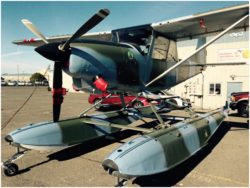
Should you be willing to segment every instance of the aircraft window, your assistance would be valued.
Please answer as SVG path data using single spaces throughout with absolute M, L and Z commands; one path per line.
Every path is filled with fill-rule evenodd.
M 155 59 L 166 59 L 167 57 L 167 52 L 169 44 L 169 40 L 161 36 L 157 37 L 155 41 L 153 55 L 152 57 Z
M 138 28 L 140 29 L 126 29 L 115 32 L 116 34 L 117 41 L 119 41 L 119 43 L 128 43 L 134 46 L 138 51 L 144 55 L 147 55 L 149 51 L 149 47 L 151 42 L 151 38 L 152 32 L 150 29 L 142 28 Z
M 170 40 L 170 43 L 168 51 L 167 61 L 170 62 L 177 62 L 178 60 L 177 49 L 176 42 L 172 40 Z
M 177 53 L 177 49 L 175 41 L 170 40 L 162 36 L 158 36 L 155 40 L 155 41 L 152 58 L 155 59 L 162 60 L 166 60 L 168 62 L 177 62 L 178 60 Z

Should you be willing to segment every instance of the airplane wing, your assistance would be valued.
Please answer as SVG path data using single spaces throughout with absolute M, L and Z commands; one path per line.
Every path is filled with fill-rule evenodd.
M 186 18 L 179 19 L 178 23 L 174 21 L 170 21 L 166 23 L 158 24 L 158 30 L 162 29 L 162 31 L 166 36 L 171 37 L 178 41 L 186 39 L 184 38 L 199 38 L 198 43 L 199 43 L 196 50 L 185 58 L 176 63 L 172 66 L 153 79 L 145 85 L 147 87 L 158 80 L 165 76 L 171 78 L 174 74 L 175 79 L 167 86 L 170 88 L 198 74 L 205 68 L 206 62 L 206 48 L 225 34 L 229 32 L 243 30 L 247 30 L 249 27 L 249 4 L 244 5 L 236 6 L 217 10 L 194 15 Z M 174 33 L 166 32 L 170 27 L 174 30 L 173 26 L 177 27 L 180 22 L 184 24 L 183 28 L 179 30 Z M 205 41 L 205 37 L 212 34 L 217 34 L 213 39 L 208 42 Z M 209 30 L 210 24 L 203 25 L 205 18 L 209 20 L 211 19 L 211 28 Z M 193 22 L 199 19 L 203 21 L 198 23 L 199 29 Z M 205 67 L 200 67 L 196 66 L 197 64 L 201 65 L 201 64 Z M 190 37 L 188 36 L 189 28 L 190 30 Z M 193 28 L 197 28 L 197 32 Z M 200 30 L 203 30 L 203 32 L 198 32 Z
M 84 36 L 78 38 L 81 39 L 90 39 L 106 41 L 111 41 L 111 31 L 104 31 L 106 32 L 101 32 L 85 34 Z M 13 44 L 27 46 L 32 46 L 37 47 L 42 45 L 45 44 L 40 38 L 34 39 L 33 38 L 31 39 L 17 40 L 12 42 Z M 56 42 L 60 42 L 68 40 L 72 35 L 63 35 L 59 36 L 47 37 L 46 39 L 49 43 Z
M 161 33 L 167 37 L 174 40 L 179 41 L 197 38 L 201 38 L 216 34 L 224 30 L 232 24 L 241 18 L 249 13 L 249 3 L 245 4 L 224 8 L 196 14 L 175 19 L 156 23 L 151 24 L 151 27 L 156 31 Z M 247 30 L 249 27 L 249 19 L 248 19 L 238 25 L 233 31 Z
M 196 14 L 175 19 L 156 23 L 152 23 L 150 26 L 156 31 L 161 33 L 168 38 L 178 41 L 191 39 L 196 38 L 204 37 L 215 34 L 222 31 L 229 26 L 229 25 L 245 15 L 249 12 L 249 4 L 244 4 L 231 7 L 210 11 Z M 78 39 L 91 39 L 98 40 L 111 41 L 112 35 L 112 31 L 105 31 L 107 32 L 102 32 L 85 34 L 84 36 Z M 40 39 L 35 39 L 31 38 L 33 39 L 17 40 L 12 42 L 17 45 L 34 46 L 39 46 L 45 43 Z M 46 40 L 49 42 L 58 42 L 65 41 L 73 35 L 62 35 L 60 36 L 47 37 Z M 248 29 L 250 21 L 246 20 L 235 28 L 234 30 Z M 127 28 L 123 28 L 122 30 Z

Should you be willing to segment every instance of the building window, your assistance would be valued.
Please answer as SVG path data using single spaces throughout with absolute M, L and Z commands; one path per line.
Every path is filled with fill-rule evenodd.
M 220 95 L 221 93 L 221 84 L 219 83 L 211 83 L 209 86 L 209 94 L 216 95 Z

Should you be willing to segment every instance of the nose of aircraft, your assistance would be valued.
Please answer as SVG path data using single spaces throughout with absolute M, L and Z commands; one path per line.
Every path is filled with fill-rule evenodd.
M 12 143 L 13 142 L 13 138 L 9 135 L 8 134 L 5 138 L 5 141 L 9 143 Z
M 147 136 L 142 136 L 134 139 L 122 145 L 116 149 L 111 153 L 107 157 L 103 162 L 102 165 L 110 174 L 121 177 L 126 179 L 130 179 L 132 177 L 142 176 L 146 175 L 155 174 L 166 170 L 166 160 L 163 149 L 160 143 L 155 139 L 151 137 Z
M 59 50 L 60 43 L 49 43 L 44 45 L 43 45 L 36 48 L 35 51 L 37 52 L 44 57 L 55 62 L 65 62 L 69 59 L 70 51 L 71 50 L 64 50 L 66 51 Z
M 117 171 L 119 170 L 117 164 L 113 161 L 109 159 L 107 159 L 103 161 L 102 165 L 104 169 L 104 170 L 109 171 L 110 174 L 112 174 L 112 172 Z

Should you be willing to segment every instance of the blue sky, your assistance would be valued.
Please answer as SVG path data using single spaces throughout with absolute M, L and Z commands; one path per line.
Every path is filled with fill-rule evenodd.
M 44 2 L 38 1 L 1 1 L 1 73 L 17 73 L 17 66 L 19 66 L 19 73 L 33 73 L 47 68 L 50 63 L 54 67 L 52 62 L 42 57 L 34 51 L 34 47 L 17 46 L 11 43 L 15 40 L 20 40 L 33 38 L 37 38 L 21 23 L 21 19 L 28 19 L 42 32 L 44 36 L 52 36 L 68 34 L 72 34 L 97 11 L 102 8 L 108 8 L 111 13 L 104 21 L 90 31 L 90 32 L 106 31 L 131 26 L 153 23 L 193 14 L 210 10 L 227 7 L 240 4 L 246 3 L 249 1 L 108 1 L 77 1 L 73 2 L 67 1 L 48 1 Z

